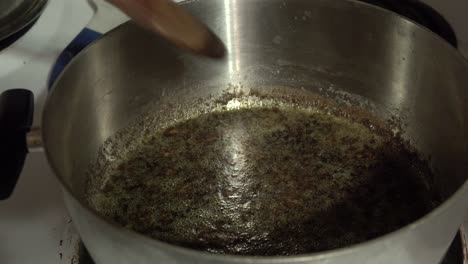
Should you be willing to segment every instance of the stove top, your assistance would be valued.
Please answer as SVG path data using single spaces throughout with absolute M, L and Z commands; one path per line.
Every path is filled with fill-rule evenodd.
M 91 264 L 92 262 L 81 244 L 64 206 L 60 188 L 49 167 L 43 153 L 32 153 L 27 159 L 25 167 L 14 194 L 10 200 L 0 203 L 0 237 L 9 242 L 0 244 L 0 263 L 17 264 L 30 263 Z M 47 93 L 47 85 L 52 68 L 61 52 L 87 24 L 93 13 L 86 0 L 49 0 L 49 4 L 41 17 L 28 29 L 22 32 L 6 44 L 0 43 L 0 92 L 7 89 L 24 87 L 33 90 L 36 98 L 35 125 L 40 123 L 43 104 Z M 383 0 L 361 0 L 395 11 L 434 31 L 460 50 L 468 58 L 468 18 L 465 13 L 468 8 L 468 1 L 464 0 L 441 1 L 437 0 L 409 1 Z M 461 233 L 454 241 L 443 263 L 463 263 L 463 252 L 461 236 L 468 236 Z

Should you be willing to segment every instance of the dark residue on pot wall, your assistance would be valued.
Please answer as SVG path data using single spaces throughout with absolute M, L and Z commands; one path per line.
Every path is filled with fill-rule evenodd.
M 368 240 L 395 230 L 421 217 L 433 209 L 438 200 L 432 184 L 433 176 L 425 162 L 398 137 L 389 130 L 368 121 L 360 122 L 324 111 L 313 110 L 285 105 L 284 107 L 260 107 L 225 110 L 201 115 L 154 132 L 123 159 L 113 161 L 118 164 L 102 174 L 91 175 L 88 196 L 88 203 L 104 216 L 136 231 L 170 243 L 211 252 L 250 255 L 292 255 L 338 248 Z M 102 176 L 110 179 L 103 182 Z

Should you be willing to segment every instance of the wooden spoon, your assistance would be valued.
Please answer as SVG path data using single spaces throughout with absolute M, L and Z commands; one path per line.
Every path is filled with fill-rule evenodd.
M 217 58 L 223 57 L 225 53 L 225 47 L 221 40 L 204 24 L 192 15 L 182 7 L 170 0 L 107 0 L 120 9 L 141 26 L 158 33 L 178 47 L 184 49 L 188 50 L 196 54 Z

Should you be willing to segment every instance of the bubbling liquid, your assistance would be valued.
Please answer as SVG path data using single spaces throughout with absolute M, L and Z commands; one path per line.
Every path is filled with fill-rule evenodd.
M 389 130 L 376 128 L 324 112 L 290 107 L 257 107 L 205 113 L 154 132 L 131 152 L 102 174 L 90 174 L 87 196 L 88 204 L 105 217 L 133 230 L 172 244 L 222 254 L 270 256 L 303 254 L 339 248 L 365 241 L 393 231 L 423 216 L 436 206 L 437 196 L 432 185 L 433 176 L 426 163 L 406 144 Z M 109 179 L 102 185 L 102 176 Z

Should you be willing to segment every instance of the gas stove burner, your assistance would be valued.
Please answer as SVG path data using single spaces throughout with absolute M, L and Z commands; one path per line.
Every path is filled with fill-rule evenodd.
M 443 38 L 457 49 L 458 43 L 456 35 L 453 29 L 446 19 L 439 13 L 427 4 L 414 0 L 360 0 L 360 1 L 381 7 L 399 14 L 429 29 Z

